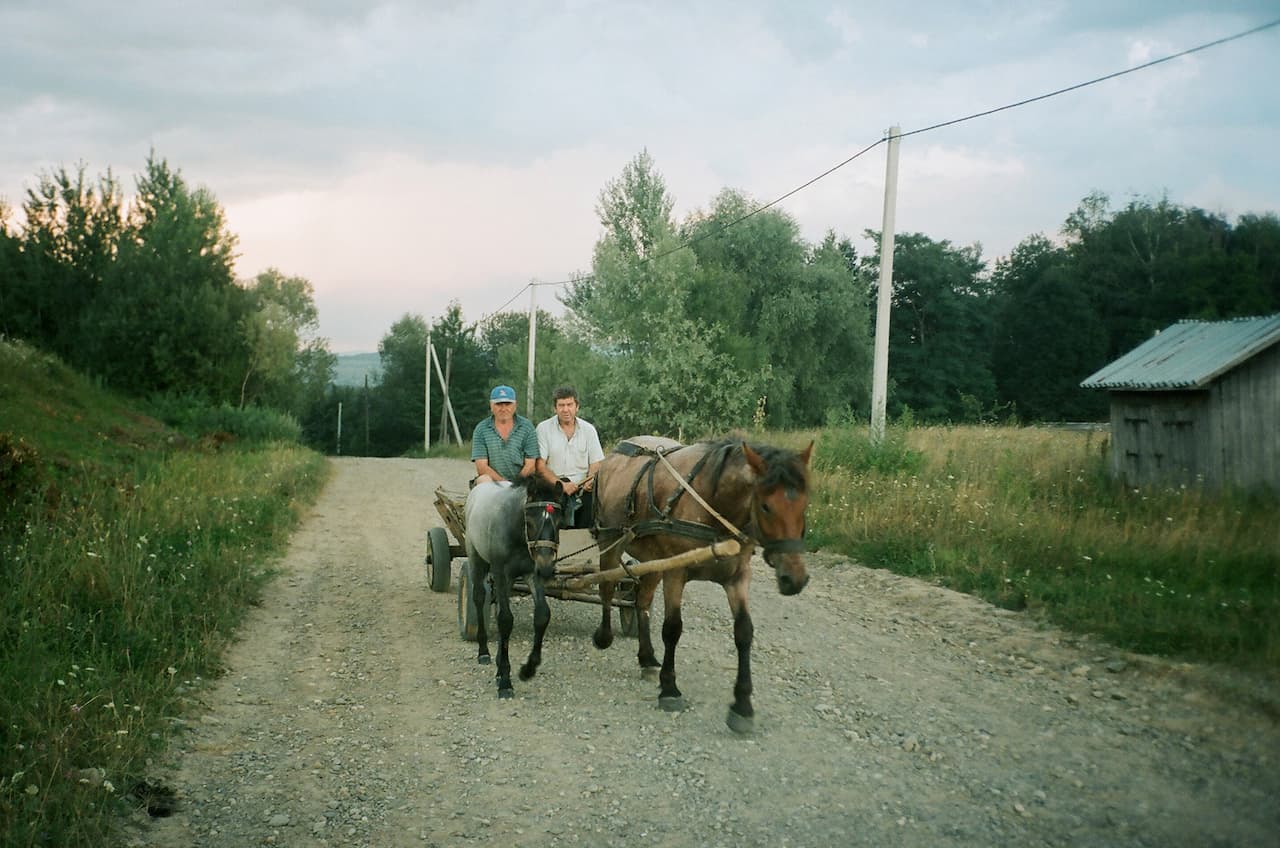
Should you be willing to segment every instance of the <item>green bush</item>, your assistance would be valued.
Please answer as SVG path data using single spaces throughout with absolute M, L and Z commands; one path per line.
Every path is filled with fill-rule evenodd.
M 924 463 L 924 454 L 908 447 L 906 443 L 906 429 L 901 427 L 888 428 L 884 438 L 878 445 L 873 443 L 865 426 L 843 425 L 821 431 L 812 462 L 816 470 L 829 472 L 839 470 L 856 474 L 872 472 L 889 475 L 895 474 L 910 475 L 918 473 Z
M 300 443 L 302 432 L 300 424 L 292 415 L 261 407 L 238 408 L 226 403 L 213 406 L 185 397 L 163 397 L 153 399 L 148 403 L 153 415 L 190 438 L 196 439 L 213 438 L 218 441 L 233 440 L 256 445 L 273 442 Z

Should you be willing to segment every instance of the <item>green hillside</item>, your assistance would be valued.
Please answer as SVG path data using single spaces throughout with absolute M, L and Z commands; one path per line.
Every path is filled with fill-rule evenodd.
M 236 410 L 184 410 L 182 432 L 165 424 L 26 344 L 0 341 L 0 626 L 0 846 L 110 844 L 124 814 L 151 801 L 147 765 L 165 750 L 177 717 L 194 710 L 201 682 L 217 675 L 224 646 L 272 573 L 269 561 L 282 549 L 303 505 L 313 500 L 325 478 L 324 458 L 291 442 L 240 436 L 270 421 L 263 414 Z M 201 431 L 200 421 L 216 422 L 216 429 Z
M 381 379 L 381 359 L 379 353 L 354 353 L 352 354 L 338 354 L 334 379 L 334 384 L 340 386 L 362 387 L 365 383 L 366 375 L 370 385 L 376 385 Z

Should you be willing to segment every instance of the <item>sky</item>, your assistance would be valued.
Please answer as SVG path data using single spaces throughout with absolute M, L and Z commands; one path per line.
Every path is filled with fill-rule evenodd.
M 762 204 L 775 200 L 885 137 L 894 124 L 904 133 L 1053 92 L 1280 19 L 1280 3 L 1205 0 L 893 3 L 730 0 L 611 2 L 584 0 L 390 2 L 239 0 L 102 4 L 96 0 L 0 0 L 0 197 L 20 227 L 22 202 L 41 175 L 83 164 L 93 180 L 111 170 L 129 195 L 151 152 L 216 197 L 238 242 L 237 276 L 246 280 L 271 267 L 312 282 L 322 335 L 335 353 L 374 351 L 394 323 L 408 313 L 433 321 L 457 301 L 468 323 L 503 309 L 561 311 L 555 284 L 590 270 L 601 191 L 643 150 L 664 177 L 677 220 L 710 208 L 718 192 L 732 188 Z M 1163 197 L 1228 217 L 1280 210 L 1280 27 L 1045 100 L 901 140 L 895 230 L 980 248 L 991 264 L 1032 233 L 1057 238 L 1064 220 L 1090 192 L 1103 191 L 1117 208 L 1134 199 Z M 778 204 L 811 243 L 833 230 L 869 254 L 863 231 L 882 227 L 886 162 L 883 144 Z

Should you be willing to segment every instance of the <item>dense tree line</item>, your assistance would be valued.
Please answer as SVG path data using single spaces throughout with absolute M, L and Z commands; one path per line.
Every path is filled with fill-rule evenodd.
M 422 444 L 428 336 L 448 374 L 452 407 L 463 439 L 487 412 L 487 387 L 502 381 L 518 387 L 525 414 L 529 316 L 508 311 L 468 324 L 457 302 L 431 321 L 406 313 L 379 344 L 382 378 L 367 388 L 332 386 L 333 358 L 321 338 L 309 283 L 272 269 L 238 283 L 230 270 L 235 244 L 216 201 L 152 156 L 128 209 L 111 173 L 90 184 L 82 169 L 44 176 L 23 205 L 27 224 L 19 233 L 0 207 L 0 332 L 33 340 L 108 383 L 133 394 L 169 393 L 240 405 L 261 404 L 297 415 L 310 442 L 331 452 L 338 448 L 338 403 L 343 405 L 341 452 L 393 455 Z M 868 420 L 878 254 L 859 256 L 850 241 L 833 233 L 810 245 L 787 214 L 725 189 L 705 208 L 676 221 L 666 184 L 649 155 L 642 151 L 600 193 L 597 211 L 602 226 L 590 267 L 560 293 L 563 315 L 538 314 L 534 418 L 550 415 L 552 387 L 572 382 L 582 394 L 584 412 L 609 440 L 638 431 L 690 437 L 754 424 L 783 428 Z M 889 413 L 928 422 L 1100 419 L 1106 398 L 1077 387 L 1082 378 L 1175 320 L 1265 314 L 1280 311 L 1280 219 L 1273 213 L 1225 217 L 1163 200 L 1135 199 L 1117 210 L 1103 194 L 1090 194 L 1067 217 L 1055 238 L 1033 233 L 990 268 L 977 245 L 959 246 L 911 231 L 896 236 L 891 327 Z M 432 368 L 433 443 L 453 430 L 441 417 L 445 398 Z
M 153 153 L 137 182 L 133 200 L 126 206 L 120 186 L 109 172 L 95 183 L 86 178 L 84 166 L 42 175 L 23 203 L 24 227 L 15 227 L 7 210 L 0 208 L 0 333 L 34 342 L 116 390 L 136 397 L 177 396 L 205 405 L 263 406 L 306 419 L 314 405 L 322 404 L 336 360 L 317 333 L 319 319 L 310 282 L 269 268 L 250 281 L 237 281 L 234 272 L 236 237 L 228 231 L 222 209 L 208 189 L 190 187 L 178 172 Z

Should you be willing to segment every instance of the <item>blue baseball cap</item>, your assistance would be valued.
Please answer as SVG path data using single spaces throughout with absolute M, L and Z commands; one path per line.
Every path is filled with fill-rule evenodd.
M 490 396 L 490 402 L 507 402 L 516 403 L 516 395 L 515 391 L 512 387 L 505 385 L 498 385 L 492 389 Z

